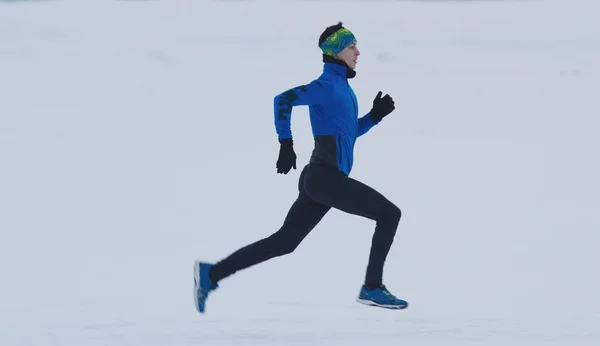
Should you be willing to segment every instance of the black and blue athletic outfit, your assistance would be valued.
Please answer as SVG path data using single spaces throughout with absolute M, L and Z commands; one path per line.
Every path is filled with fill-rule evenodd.
M 281 148 L 277 164 L 278 173 L 287 174 L 296 164 L 291 128 L 292 109 L 296 106 L 308 105 L 315 145 L 309 162 L 301 172 L 298 186 L 299 194 L 289 211 L 280 229 L 268 237 L 240 249 L 214 265 L 210 271 L 210 278 L 215 284 L 235 272 L 275 257 L 291 253 L 320 221 L 331 208 L 368 218 L 376 222 L 366 274 L 365 283 L 366 288 L 381 287 L 384 263 L 394 239 L 401 215 L 400 209 L 378 192 L 366 185 L 349 177 L 354 161 L 354 149 L 357 139 L 369 131 L 394 109 L 393 100 L 387 95 L 382 98 L 380 93 L 375 97 L 372 110 L 360 118 L 356 96 L 348 82 L 356 73 L 339 60 L 324 56 L 324 69 L 320 77 L 306 85 L 295 87 L 274 97 L 274 122 Z
M 360 290 L 357 301 L 363 304 L 401 310 L 408 306 L 407 302 L 394 296 L 382 283 L 383 267 L 394 239 L 401 216 L 400 209 L 378 192 L 349 176 L 354 163 L 354 148 L 359 137 L 367 133 L 395 109 L 391 96 L 378 93 L 369 112 L 360 118 L 356 96 L 347 80 L 357 74 L 343 60 L 354 59 L 359 55 L 354 34 L 340 23 L 325 29 L 318 41 L 323 54 L 324 69 L 320 76 L 308 84 L 292 88 L 274 97 L 274 122 L 280 146 L 276 167 L 278 173 L 288 174 L 292 168 L 296 169 L 296 155 L 293 148 L 293 138 L 291 130 L 292 109 L 297 106 L 308 106 L 315 145 L 308 164 L 301 171 L 298 184 L 298 196 L 288 212 L 279 230 L 267 237 L 241 248 L 215 264 L 196 260 L 194 267 L 195 306 L 200 313 L 204 313 L 208 294 L 219 287 L 219 281 L 239 271 L 278 256 L 286 255 L 294 251 L 303 240 L 332 208 L 371 219 L 376 223 L 371 245 L 365 280 Z
M 323 72 L 321 76 L 307 85 L 296 87 L 276 96 L 274 100 L 275 116 L 275 127 L 280 141 L 292 139 L 291 125 L 292 108 L 296 106 L 308 106 L 312 131 L 315 141 L 315 147 L 310 162 L 327 165 L 349 175 L 353 165 L 354 158 L 353 153 L 357 138 L 368 132 L 376 124 L 370 113 L 359 118 L 358 104 L 356 96 L 348 81 L 348 68 L 344 65 L 333 62 L 324 64 Z

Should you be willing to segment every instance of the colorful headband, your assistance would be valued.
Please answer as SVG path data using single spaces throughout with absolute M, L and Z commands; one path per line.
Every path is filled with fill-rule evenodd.
M 343 50 L 349 45 L 357 42 L 355 37 L 351 31 L 345 28 L 343 28 L 330 35 L 320 46 L 320 47 L 324 54 L 331 56 L 335 56 Z

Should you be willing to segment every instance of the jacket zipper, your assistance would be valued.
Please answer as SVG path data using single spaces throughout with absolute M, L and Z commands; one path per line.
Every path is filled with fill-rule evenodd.
M 357 117 L 357 111 L 358 113 L 357 106 L 355 99 L 352 95 L 351 87 L 350 86 L 347 80 L 346 79 L 346 84 L 347 84 L 350 97 L 352 100 L 352 101 L 354 108 L 354 113 Z
M 338 136 L 338 141 L 339 155 L 338 159 L 340 166 L 342 163 L 342 149 L 341 136 Z

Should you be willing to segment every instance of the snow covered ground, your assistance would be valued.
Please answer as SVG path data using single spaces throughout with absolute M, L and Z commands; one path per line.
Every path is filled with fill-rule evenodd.
M 593 0 L 499 1 L 78 1 L 0 2 L 0 344 L 4 346 L 245 345 L 549 345 L 590 346 L 600 344 L 600 280 L 598 276 L 600 229 L 599 96 L 600 84 L 600 4 Z M 356 33 L 362 53 L 353 85 L 365 114 L 380 89 L 396 99 L 397 110 L 358 143 L 353 176 L 380 190 L 403 210 L 403 218 L 383 276 L 388 287 L 411 304 L 406 311 L 391 311 L 358 305 L 355 301 L 363 277 L 374 223 L 333 210 L 295 252 L 226 278 L 208 302 L 206 315 L 197 314 L 192 302 L 193 260 L 217 260 L 244 245 L 275 232 L 296 195 L 299 169 L 286 176 L 275 174 L 278 146 L 273 124 L 273 96 L 291 87 L 309 82 L 321 73 L 318 34 L 340 19 Z M 300 166 L 306 164 L 313 144 L 306 108 L 295 108 L 292 123 Z

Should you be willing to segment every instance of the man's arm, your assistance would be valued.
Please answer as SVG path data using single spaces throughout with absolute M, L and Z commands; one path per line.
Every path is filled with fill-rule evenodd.
M 328 83 L 316 80 L 308 84 L 295 87 L 275 96 L 274 101 L 274 121 L 279 140 L 292 138 L 291 127 L 292 108 L 295 106 L 305 105 L 322 104 L 327 101 L 331 93 L 331 89 Z
M 358 120 L 358 137 L 362 136 L 378 123 L 374 121 L 371 115 L 371 111 Z

